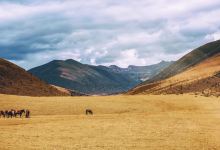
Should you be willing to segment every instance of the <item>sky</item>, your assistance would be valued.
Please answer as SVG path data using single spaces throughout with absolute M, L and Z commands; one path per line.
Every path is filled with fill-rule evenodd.
M 96 65 L 117 65 L 121 67 L 126 67 L 129 65 L 138 65 L 140 66 L 154 64 L 163 60 L 167 61 L 176 60 L 192 50 L 206 43 L 220 39 L 220 0 L 119 0 L 24 0 L 0 0 L 0 57 L 9 60 L 26 69 L 38 66 L 53 60 L 57 60 L 74 59 L 82 63 Z

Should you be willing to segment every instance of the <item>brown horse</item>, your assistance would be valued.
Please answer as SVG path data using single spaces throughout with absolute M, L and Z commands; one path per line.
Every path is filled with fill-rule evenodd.
M 28 110 L 26 110 L 25 118 L 26 116 L 26 118 L 30 118 L 30 111 Z
M 90 109 L 86 109 L 86 115 L 93 115 L 93 111 Z
M 25 112 L 25 110 L 23 109 L 21 110 L 17 110 L 15 113 L 15 117 L 17 117 L 17 114 L 21 119 L 22 116 Z
M 5 112 L 1 110 L 0 113 L 0 118 L 3 117 L 5 118 Z

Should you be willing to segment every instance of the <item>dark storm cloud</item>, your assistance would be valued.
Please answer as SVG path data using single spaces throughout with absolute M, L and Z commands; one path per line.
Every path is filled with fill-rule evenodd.
M 68 34 L 72 32 L 72 28 L 71 25 L 66 22 L 63 17 L 58 14 L 55 15 L 55 16 L 47 14 L 47 16 L 43 15 L 34 16 L 33 20 L 31 17 L 28 21 L 24 19 L 12 21 L 7 23 L 2 23 L 0 27 L 1 35 L 3 37 L 0 41 L 0 56 L 4 57 L 4 58 L 16 60 L 19 59 L 23 59 L 27 53 L 32 53 L 32 54 L 43 51 L 48 50 L 57 50 L 57 43 L 61 42 Z

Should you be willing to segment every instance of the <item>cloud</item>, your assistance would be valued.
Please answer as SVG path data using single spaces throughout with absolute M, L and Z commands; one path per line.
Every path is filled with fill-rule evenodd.
M 38 0 L 34 1 L 30 0 L 14 0 L 10 1 L 2 0 L 0 3 L 0 31 L 1 35 L 0 44 L 0 57 L 8 59 L 27 69 L 34 67 L 55 59 L 67 59 L 71 58 L 86 63 L 98 65 L 109 64 L 115 64 L 124 67 L 131 65 L 144 65 L 156 63 L 162 60 L 176 60 L 190 50 L 208 42 L 219 39 L 220 24 L 220 20 L 216 19 L 220 17 L 220 2 L 216 0 L 209 1 L 205 0 L 195 0 L 190 2 L 182 0 L 177 1 L 175 0 L 141 0 L 137 1 L 131 0 L 122 0 L 118 1 L 112 0 L 94 0 L 90 1 L 82 0 Z
M 52 60 L 65 60 L 71 58 L 78 61 L 81 61 L 80 54 L 80 53 L 73 52 L 72 50 L 67 50 L 63 51 L 56 51 L 58 52 L 50 51 L 44 51 L 34 54 L 35 55 L 29 54 L 25 55 L 24 59 L 18 60 L 10 60 L 14 63 L 29 69 L 33 67 L 33 66 L 42 65 Z
M 219 40 L 220 38 L 220 32 L 219 31 L 213 34 L 213 39 L 215 40 Z
M 130 49 L 126 50 L 119 52 L 117 59 L 110 63 L 106 63 L 105 65 L 111 65 L 116 64 L 121 67 L 125 67 L 124 68 L 128 66 L 128 64 L 136 64 L 140 66 L 142 66 L 146 64 L 146 59 L 140 58 L 139 57 L 136 49 Z

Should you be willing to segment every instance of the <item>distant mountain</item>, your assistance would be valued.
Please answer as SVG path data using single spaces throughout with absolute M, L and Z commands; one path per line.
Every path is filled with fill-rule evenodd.
M 112 69 L 112 71 L 123 74 L 126 76 L 128 76 L 134 80 L 137 80 L 140 84 L 143 81 L 145 81 L 153 77 L 157 74 L 159 73 L 165 68 L 174 63 L 174 61 L 161 61 L 160 63 L 152 65 L 146 66 L 137 66 L 131 65 L 127 67 L 129 68 L 121 68 L 117 66 L 113 65 L 108 67 Z
M 10 94 L 14 95 L 33 96 L 53 96 L 70 95 L 62 92 L 61 92 L 55 88 L 47 84 L 36 77 L 27 72 L 23 69 L 19 67 L 12 63 L 0 58 L 0 94 Z
M 216 41 L 207 44 L 196 49 L 191 52 L 183 57 L 179 60 L 163 70 L 163 71 L 151 79 L 139 85 L 133 89 L 128 92 L 128 94 L 177 94 L 190 93 L 206 95 L 213 95 L 220 96 L 220 41 Z
M 138 84 L 143 80 L 152 76 L 161 71 L 164 67 L 168 66 L 171 62 L 161 62 L 160 64 L 151 66 L 145 66 L 141 67 L 137 66 L 130 66 L 127 68 L 121 68 L 117 66 L 108 66 L 110 67 L 102 66 L 95 66 L 83 64 L 71 59 L 69 59 L 64 61 L 60 60 L 55 60 L 44 65 L 34 68 L 28 71 L 31 73 L 50 84 L 51 84 L 69 89 L 78 91 L 82 93 L 91 94 L 110 94 L 124 92 L 132 88 Z

